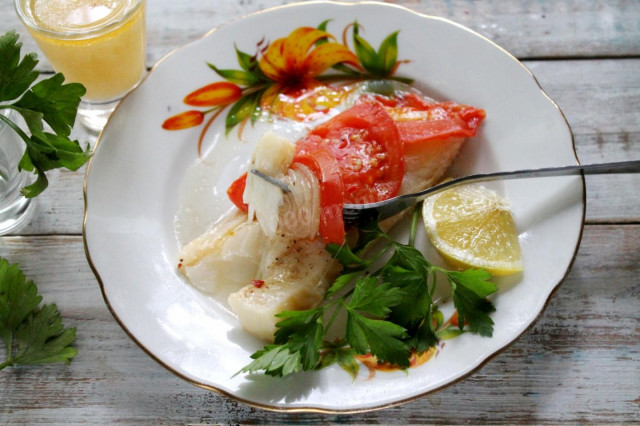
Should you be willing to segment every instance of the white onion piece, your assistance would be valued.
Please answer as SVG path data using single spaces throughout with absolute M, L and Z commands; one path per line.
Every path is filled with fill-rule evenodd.
M 291 192 L 284 195 L 282 207 L 280 210 L 280 219 L 278 232 L 283 232 L 297 238 L 314 238 L 318 232 L 320 217 L 320 194 L 319 183 L 312 171 L 304 165 L 298 164 L 294 164 L 289 170 L 283 179 L 290 189 Z
M 283 201 L 282 189 L 249 172 L 247 176 L 246 186 L 243 195 L 243 201 L 249 205 L 248 220 L 252 221 L 255 217 L 266 236 L 273 236 L 277 230 L 279 209 Z M 295 145 L 289 140 L 268 131 L 259 141 L 253 153 L 249 168 L 254 169 L 277 179 L 281 179 L 287 171 L 295 153 Z
M 283 194 L 281 189 L 270 183 L 269 183 L 258 177 L 254 177 L 254 181 L 251 188 L 252 192 L 248 213 L 250 218 L 255 214 L 256 219 L 266 236 L 271 236 L 275 235 L 279 219 L 278 215 L 280 207 L 283 201 Z

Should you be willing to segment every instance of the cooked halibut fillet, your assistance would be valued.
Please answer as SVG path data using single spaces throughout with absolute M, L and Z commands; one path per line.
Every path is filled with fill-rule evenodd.
M 265 235 L 257 221 L 248 221 L 245 213 L 237 211 L 224 218 L 206 233 L 187 244 L 179 253 L 180 270 L 189 280 L 193 286 L 204 292 L 223 299 L 256 277 L 260 264 L 260 256 L 266 239 Z
M 312 308 L 320 303 L 327 289 L 339 274 L 341 268 L 338 262 L 333 261 L 321 238 L 295 238 L 281 232 L 269 239 L 255 221 L 248 222 L 246 214 L 237 211 L 207 233 L 189 243 L 181 250 L 182 270 L 194 286 L 207 293 L 227 297 L 229 305 L 244 329 L 262 339 L 272 341 L 278 319 L 274 315 L 285 310 L 300 310 Z M 465 138 L 453 138 L 453 140 L 437 140 L 405 153 L 405 176 L 401 188 L 401 193 L 414 192 L 433 185 L 440 180 L 463 144 Z M 387 222 L 386 227 L 392 226 L 392 222 Z M 260 285 L 251 284 L 252 280 Z
M 287 183 L 293 194 L 283 195 L 276 186 L 252 178 L 251 187 L 264 186 L 266 192 L 252 195 L 246 189 L 244 201 L 249 203 L 250 216 L 238 210 L 228 218 L 224 219 L 210 231 L 186 245 L 180 252 L 181 270 L 197 288 L 207 293 L 224 297 L 245 330 L 264 340 L 272 341 L 278 320 L 275 315 L 281 311 L 310 309 L 321 303 L 326 291 L 341 271 L 341 266 L 325 249 L 325 241 L 318 235 L 319 209 L 318 181 L 310 170 L 298 163 L 284 172 L 290 164 L 293 156 L 287 142 L 266 135 L 256 149 L 252 164 L 260 164 L 262 171 Z M 398 194 L 404 194 L 419 191 L 436 184 L 443 176 L 467 138 L 452 133 L 441 137 L 431 137 L 404 145 L 404 175 Z M 261 205 L 257 210 L 251 206 L 252 199 L 269 205 L 270 211 L 279 211 L 279 219 L 270 217 L 267 226 L 259 225 Z M 388 229 L 400 219 L 396 217 L 386 220 L 381 226 Z M 304 203 L 314 205 L 316 210 L 299 210 Z M 259 220 L 254 220 L 254 210 Z
M 244 329 L 265 340 L 271 341 L 276 330 L 275 324 L 279 320 L 274 316 L 280 312 L 288 310 L 304 310 L 313 308 L 321 302 L 327 289 L 340 271 L 341 265 L 332 259 L 321 238 L 294 240 L 289 237 L 278 235 L 266 242 L 267 252 L 263 254 L 263 260 L 257 284 L 247 285 L 229 296 L 228 303 L 237 316 Z
M 416 192 L 420 191 L 434 185 L 440 181 L 460 150 L 466 139 L 467 138 L 456 137 L 452 138 L 440 139 L 433 140 L 428 143 L 409 146 L 405 146 L 405 175 L 398 195 Z

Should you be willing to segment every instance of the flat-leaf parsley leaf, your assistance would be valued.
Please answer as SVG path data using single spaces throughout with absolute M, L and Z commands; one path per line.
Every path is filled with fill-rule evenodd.
M 56 305 L 50 304 L 39 307 L 42 297 L 37 292 L 37 287 L 31 280 L 27 280 L 16 264 L 10 265 L 6 259 L 0 258 L 0 338 L 6 346 L 6 360 L 0 363 L 0 370 L 8 366 L 63 362 L 68 363 L 77 355 L 77 350 L 70 346 L 75 339 L 76 328 L 64 328 Z
M 14 122 L 4 114 L 0 114 L 0 120 L 17 133 L 26 145 L 25 153 L 18 165 L 19 169 L 37 174 L 37 181 L 21 189 L 25 197 L 35 197 L 47 188 L 48 182 L 45 172 L 57 168 L 65 168 L 74 171 L 86 163 L 90 155 L 89 148 L 83 151 L 78 141 L 69 139 L 81 98 L 86 92 L 85 87 L 78 83 L 64 84 L 64 76 L 59 73 L 33 84 L 40 74 L 34 69 L 38 62 L 36 53 L 30 53 L 21 58 L 20 52 L 22 43 L 18 43 L 18 34 L 13 30 L 0 37 L 0 110 L 11 109 L 20 114 L 27 125 L 30 135 L 26 133 Z M 55 133 L 45 132 L 44 123 L 48 124 Z
M 311 310 L 282 312 L 276 316 L 283 319 L 277 323 L 274 343 L 253 354 L 253 361 L 239 372 L 257 373 L 261 371 L 268 375 L 281 376 L 301 371 L 315 370 L 337 363 L 354 378 L 358 373 L 357 355 L 373 355 L 379 363 L 387 363 L 402 368 L 409 367 L 412 353 L 421 353 L 431 349 L 441 340 L 450 339 L 468 331 L 491 337 L 493 330 L 493 322 L 489 315 L 495 308 L 487 297 L 497 291 L 497 286 L 489 281 L 491 275 L 483 270 L 450 271 L 431 264 L 414 245 L 418 208 L 411 222 L 409 244 L 396 242 L 374 222 L 361 227 L 360 240 L 353 246 L 330 244 L 326 248 L 344 268 L 343 274 L 337 278 L 327 292 L 322 305 Z M 443 315 L 434 301 L 437 275 L 444 275 L 450 285 L 453 302 L 459 318 L 455 326 L 452 321 L 444 322 Z M 339 312 L 346 311 L 346 323 L 338 334 L 338 340 L 330 341 L 325 339 L 326 332 L 333 327 Z M 376 252 L 366 258 L 362 258 L 362 253 L 372 248 L 375 241 L 383 242 L 381 249 L 376 243 Z M 373 265 L 385 259 L 383 266 L 372 272 Z

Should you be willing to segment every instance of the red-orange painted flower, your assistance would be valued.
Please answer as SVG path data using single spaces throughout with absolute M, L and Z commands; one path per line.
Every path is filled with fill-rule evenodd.
M 357 22 L 347 25 L 343 32 L 343 43 L 338 43 L 333 35 L 326 31 L 329 20 L 325 20 L 317 28 L 299 27 L 283 38 L 279 38 L 267 45 L 261 40 L 254 55 L 235 48 L 239 69 L 224 68 L 208 63 L 209 68 L 225 80 L 208 84 L 193 91 L 183 98 L 183 102 L 192 107 L 204 109 L 201 113 L 195 110 L 185 112 L 169 118 L 163 124 L 163 128 L 169 130 L 184 129 L 202 124 L 206 115 L 211 115 L 203 127 L 198 143 L 198 153 L 208 128 L 224 110 L 228 110 L 225 122 L 225 133 L 237 126 L 239 138 L 247 122 L 253 123 L 264 113 L 300 121 L 311 121 L 329 113 L 346 99 L 353 88 L 349 84 L 329 84 L 327 80 L 347 82 L 370 78 L 393 78 L 400 81 L 410 82 L 407 78 L 392 77 L 398 65 L 404 61 L 397 61 L 397 30 L 387 36 L 376 51 L 359 33 L 360 28 Z M 350 27 L 353 34 L 353 51 L 347 46 L 346 35 Z M 333 68 L 329 75 L 322 76 L 329 68 Z
M 293 31 L 285 38 L 278 39 L 271 43 L 259 62 L 259 67 L 266 77 L 289 87 L 298 85 L 321 74 L 330 67 L 338 63 L 347 63 L 359 68 L 359 64 L 357 56 L 342 44 L 327 41 L 317 45 L 316 42 L 335 38 L 325 31 L 309 27 L 300 27 Z
M 162 125 L 162 128 L 166 130 L 179 130 L 197 126 L 201 124 L 204 120 L 204 116 L 203 112 L 194 110 L 189 110 L 173 116 L 165 120 Z
M 224 81 L 220 81 L 204 86 L 188 94 L 183 101 L 187 105 L 199 107 L 215 106 L 233 103 L 239 99 L 242 95 L 242 90 L 238 85 Z

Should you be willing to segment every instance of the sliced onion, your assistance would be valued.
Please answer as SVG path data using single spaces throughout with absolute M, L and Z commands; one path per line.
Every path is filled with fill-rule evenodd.
M 266 236 L 273 236 L 277 230 L 279 218 L 279 210 L 283 200 L 282 189 L 253 174 L 248 173 L 243 199 L 244 203 L 248 204 L 248 218 L 251 222 L 255 217 Z M 259 141 L 253 153 L 249 169 L 255 169 L 269 176 L 280 179 L 287 171 L 295 153 L 295 145 L 287 139 L 272 132 L 267 132 Z
M 284 232 L 297 238 L 314 238 L 318 233 L 320 217 L 320 194 L 319 183 L 311 170 L 302 164 L 296 163 L 289 170 L 283 179 L 291 191 L 284 196 L 282 206 L 280 210 L 280 219 L 278 232 Z
M 283 194 L 281 189 L 274 185 L 254 175 L 248 175 L 247 186 L 245 190 L 245 194 L 251 194 L 247 198 L 251 200 L 248 204 L 249 208 L 248 217 L 251 218 L 255 217 L 266 236 L 274 236 L 277 229 L 279 218 L 279 210 L 283 200 Z

